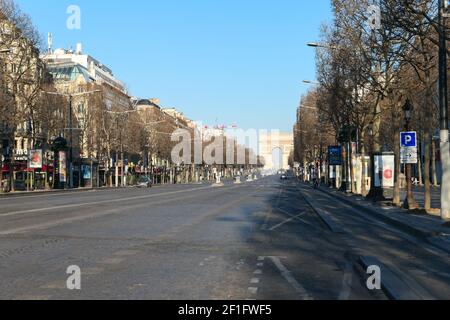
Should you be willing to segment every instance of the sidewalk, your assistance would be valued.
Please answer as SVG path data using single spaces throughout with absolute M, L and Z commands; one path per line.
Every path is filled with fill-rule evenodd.
M 19 191 L 3 193 L 0 192 L 0 198 L 4 197 L 25 196 L 39 195 L 48 194 L 68 193 L 92 191 L 101 190 L 119 189 L 115 187 L 101 187 L 99 188 L 87 188 L 65 189 L 58 189 L 46 190 L 24 191 Z
M 434 188 L 436 187 L 431 187 L 431 207 L 434 208 L 440 208 L 441 206 L 440 187 Z M 422 186 L 415 186 L 414 185 L 413 190 L 414 197 L 419 204 L 423 209 L 424 206 L 424 196 L 425 188 Z M 401 196 L 403 200 L 404 199 L 406 198 L 406 190 L 402 190 Z
M 416 215 L 410 214 L 407 210 L 395 207 L 386 207 L 370 201 L 361 196 L 346 194 L 331 188 L 321 186 L 320 191 L 321 191 L 334 197 L 355 208 L 359 209 L 363 212 L 396 228 L 408 234 L 425 241 L 449 253 L 450 253 L 450 228 L 444 226 L 443 221 L 438 217 L 427 215 Z
M 105 187 L 85 188 L 63 189 L 42 190 L 30 191 L 18 191 L 6 193 L 0 193 L 0 199 L 3 198 L 19 196 L 30 196 L 50 194 L 71 193 L 81 192 L 96 191 L 116 190 L 123 189 L 129 189 L 136 188 L 136 186 L 127 186 L 125 187 L 121 186 L 117 187 L 113 186 L 114 187 Z M 170 186 L 175 185 L 181 185 L 179 184 L 156 184 L 151 187 L 154 188 L 158 188 Z M 188 184 L 182 184 L 185 185 L 195 185 L 212 184 L 212 181 L 206 181 L 198 183 L 193 182 Z M 232 180 L 224 180 L 224 182 L 231 181 Z

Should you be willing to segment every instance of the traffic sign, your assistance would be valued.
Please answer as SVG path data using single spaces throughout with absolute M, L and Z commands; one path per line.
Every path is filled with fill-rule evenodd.
M 329 164 L 331 166 L 338 166 L 342 165 L 342 147 L 340 146 L 331 146 L 330 145 L 328 154 Z
M 400 141 L 401 147 L 401 163 L 404 164 L 417 164 L 418 162 L 418 153 L 417 136 L 417 132 L 401 132 L 401 137 Z
M 414 147 L 417 148 L 417 132 L 401 132 L 401 145 L 402 149 L 404 146 L 405 148 L 412 147 L 410 148 Z
M 418 149 L 415 147 L 410 147 L 408 148 L 402 148 L 401 151 L 401 163 L 404 164 L 417 164 L 418 162 Z

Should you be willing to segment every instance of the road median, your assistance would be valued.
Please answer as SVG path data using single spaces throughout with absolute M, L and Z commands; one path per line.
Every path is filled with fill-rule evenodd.
M 349 205 L 356 209 L 400 230 L 414 237 L 425 241 L 432 245 L 437 247 L 450 253 L 450 246 L 447 240 L 449 229 L 444 226 L 438 217 L 408 214 L 406 210 L 393 207 L 382 207 L 372 203 L 360 196 L 352 195 L 343 195 L 338 191 L 321 187 L 320 191 L 339 200 L 344 203 Z

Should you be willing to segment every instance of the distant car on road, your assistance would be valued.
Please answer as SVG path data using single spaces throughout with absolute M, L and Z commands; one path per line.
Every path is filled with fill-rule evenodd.
M 282 180 L 288 180 L 288 176 L 286 174 L 282 174 L 280 178 Z
M 151 188 L 152 186 L 152 182 L 150 178 L 146 176 L 143 176 L 139 178 L 137 182 L 137 187 L 140 188 Z

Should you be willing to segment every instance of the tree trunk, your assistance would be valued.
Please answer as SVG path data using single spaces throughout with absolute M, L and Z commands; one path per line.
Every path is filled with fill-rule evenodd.
M 361 144 L 360 142 L 361 148 L 361 192 L 362 196 L 367 197 L 366 180 L 366 169 L 367 165 L 366 160 L 366 156 L 365 154 L 366 152 L 364 143 L 365 139 L 365 138 L 364 129 L 363 132 L 361 135 Z
M 424 171 L 425 189 L 425 193 L 424 195 L 425 199 L 424 206 L 425 210 L 427 210 L 431 209 L 431 189 L 430 168 L 430 161 L 431 163 L 430 154 L 430 144 L 431 140 L 430 133 L 426 132 L 424 137 L 425 139 L 425 156 Z
M 395 132 L 394 142 L 395 164 L 395 183 L 394 187 L 393 204 L 397 206 L 401 206 L 401 180 L 400 176 L 401 174 L 400 153 L 400 134 L 397 130 L 397 132 Z
M 436 151 L 437 153 L 436 146 L 436 141 L 434 138 L 432 141 L 432 155 L 431 153 L 432 161 L 431 166 L 432 170 L 432 174 L 433 184 L 434 187 L 438 187 L 438 183 L 436 165 Z
M 419 177 L 418 178 L 420 187 L 421 186 L 423 186 L 424 182 L 423 172 L 422 167 L 422 151 L 420 146 L 419 150 L 418 165 L 418 173 Z M 421 143 L 420 145 L 422 145 Z

